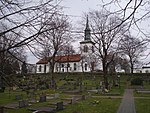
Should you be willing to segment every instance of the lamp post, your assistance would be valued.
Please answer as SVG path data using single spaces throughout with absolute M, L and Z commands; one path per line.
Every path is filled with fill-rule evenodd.
M 119 87 L 120 89 L 120 75 L 118 75 L 118 77 Z

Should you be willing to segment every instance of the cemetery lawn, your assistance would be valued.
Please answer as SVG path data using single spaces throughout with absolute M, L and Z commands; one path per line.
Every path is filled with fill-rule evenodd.
M 16 102 L 15 97 L 15 95 L 21 95 L 24 97 L 22 98 L 27 98 L 25 92 L 21 91 L 23 92 L 19 92 L 13 91 L 9 92 L 7 89 L 4 93 L 0 93 L 0 105 L 4 105 L 10 103 Z
M 135 91 L 134 93 L 134 97 L 149 97 L 150 99 L 150 94 L 146 94 L 138 93 Z
M 112 98 L 108 99 L 94 98 L 91 98 L 83 101 L 79 101 L 79 102 L 69 106 L 66 106 L 64 110 L 57 112 L 60 113 L 116 113 L 117 110 L 120 104 L 121 100 L 122 99 L 110 99 Z
M 135 99 L 135 103 L 136 111 L 138 113 L 150 113 L 150 106 L 149 108 L 150 103 L 150 99 Z

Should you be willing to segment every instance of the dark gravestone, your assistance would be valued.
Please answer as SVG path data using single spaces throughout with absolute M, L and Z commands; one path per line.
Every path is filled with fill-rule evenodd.
M 21 100 L 22 99 L 22 95 L 16 95 L 15 98 L 17 100 Z
M 2 106 L 0 106 L 0 113 L 4 113 L 4 107 Z
M 39 102 L 46 102 L 46 95 L 42 95 L 41 97 L 40 95 L 40 99 Z
M 1 76 L 3 75 L 0 75 L 0 92 L 4 92 L 5 89 L 2 77 Z
M 86 96 L 84 95 L 82 95 L 81 100 L 85 100 L 86 98 Z
M 63 106 L 63 102 L 59 102 L 58 101 L 56 110 L 63 110 L 64 109 Z
M 23 108 L 28 106 L 28 101 L 26 100 L 22 100 L 20 101 L 19 102 L 19 108 Z
M 3 84 L 2 83 L 2 77 L 1 76 L 3 75 L 0 75 L 0 89 L 1 89 Z

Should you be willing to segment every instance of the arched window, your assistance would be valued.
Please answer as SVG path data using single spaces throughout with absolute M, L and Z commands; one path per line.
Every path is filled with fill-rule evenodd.
M 76 70 L 76 63 L 74 63 L 74 70 Z
M 39 70 L 40 73 L 41 71 L 42 66 L 40 65 L 38 70 Z
M 84 52 L 88 52 L 88 46 L 86 44 L 83 49 Z
M 85 72 L 87 69 L 87 64 L 85 64 Z

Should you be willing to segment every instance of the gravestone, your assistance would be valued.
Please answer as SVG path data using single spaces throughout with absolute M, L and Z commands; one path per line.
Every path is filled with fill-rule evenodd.
M 1 76 L 3 75 L 0 75 L 0 92 L 4 92 L 5 89 L 2 77 Z
M 59 93 L 55 93 L 57 94 L 54 94 L 54 98 L 59 98 Z
M 64 109 L 63 106 L 63 102 L 59 102 L 58 101 L 56 110 L 63 110 Z
M 22 95 L 16 95 L 15 98 L 17 100 L 21 100 L 22 99 Z
M 0 113 L 4 113 L 4 107 L 2 106 L 0 106 Z
M 86 96 L 84 95 L 82 95 L 81 100 L 85 100 L 86 98 Z
M 73 104 L 77 101 L 76 100 L 74 96 L 71 100 L 71 104 Z
M 40 99 L 39 102 L 46 102 L 46 95 L 42 95 L 41 97 L 40 95 Z
M 26 100 L 22 100 L 20 101 L 19 102 L 19 108 L 23 108 L 28 106 L 28 101 Z

